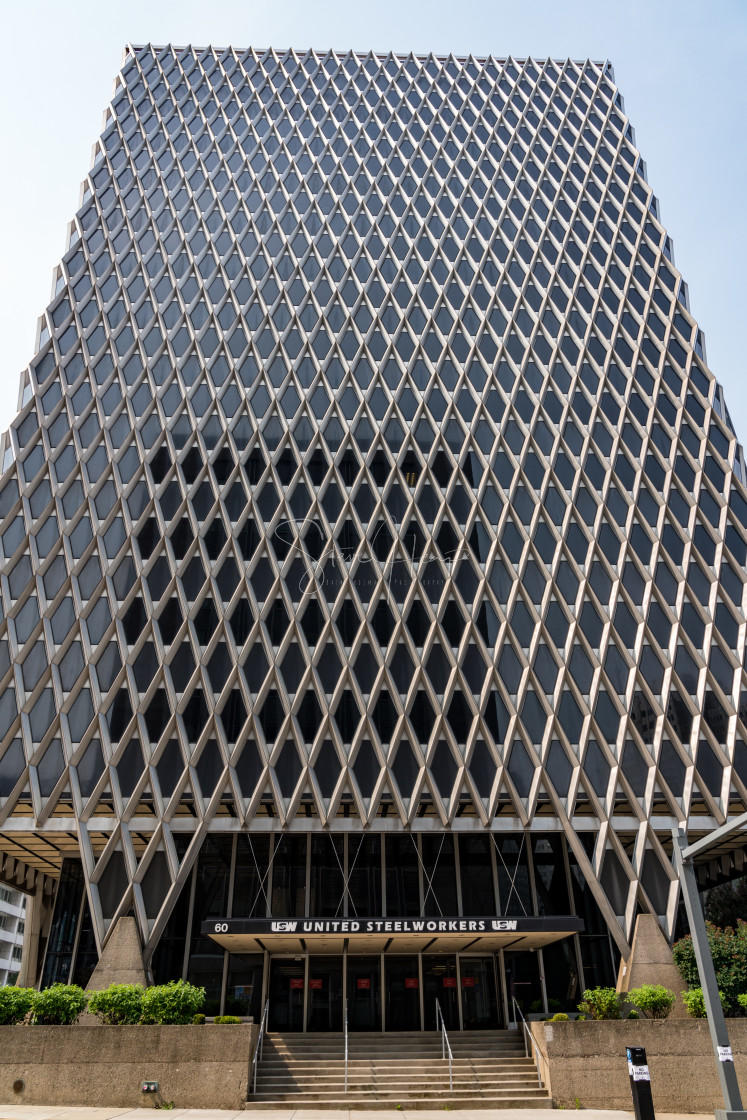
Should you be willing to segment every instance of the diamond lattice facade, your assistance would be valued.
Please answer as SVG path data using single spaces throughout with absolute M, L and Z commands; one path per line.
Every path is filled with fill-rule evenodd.
M 0 878 L 57 901 L 37 932 L 43 980 L 88 976 L 118 916 L 136 916 L 147 965 L 160 980 L 183 975 L 206 983 L 212 1007 L 255 1011 L 268 984 L 267 944 L 230 952 L 202 934 L 205 919 L 519 916 L 569 916 L 569 937 L 530 954 L 495 947 L 468 958 L 472 935 L 446 945 L 458 960 L 462 1023 L 473 991 L 495 974 L 497 1016 L 524 984 L 526 1007 L 574 1006 L 580 986 L 612 980 L 639 913 L 654 913 L 672 936 L 678 895 L 671 859 L 671 828 L 705 831 L 747 803 L 747 729 L 742 705 L 747 496 L 743 458 L 695 321 L 609 64 L 156 48 L 128 48 L 22 392 L 20 412 L 5 439 L 0 498 Z M 400 960 L 391 938 L 345 963 L 348 988 L 367 952 L 393 951 L 382 975 L 394 984 Z M 402 968 L 427 987 L 431 959 L 421 945 Z

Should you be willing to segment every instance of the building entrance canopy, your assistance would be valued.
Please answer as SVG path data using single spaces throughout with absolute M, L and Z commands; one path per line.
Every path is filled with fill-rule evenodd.
M 201 932 L 232 953 L 267 951 L 278 954 L 311 951 L 317 954 L 335 954 L 347 951 L 362 953 L 441 951 L 458 952 L 490 952 L 508 948 L 515 950 L 538 948 L 584 930 L 583 920 L 573 916 L 507 918 L 498 916 L 460 918 L 427 916 L 403 918 L 357 918 L 215 919 L 203 922 Z

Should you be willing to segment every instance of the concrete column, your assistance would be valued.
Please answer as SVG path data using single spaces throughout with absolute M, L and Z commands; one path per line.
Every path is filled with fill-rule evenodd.
M 631 953 L 627 961 L 623 960 L 620 966 L 616 988 L 619 994 L 625 994 L 631 989 L 647 984 L 660 984 L 675 992 L 677 999 L 669 1018 L 687 1018 L 687 1013 L 680 994 L 686 987 L 674 962 L 672 950 L 655 915 L 641 914 L 636 920 Z
M 141 984 L 145 987 L 148 983 L 136 921 L 134 917 L 124 916 L 117 920 L 85 990 L 97 990 L 105 988 L 112 984 Z
M 39 952 L 40 943 L 44 930 L 50 916 L 54 894 L 50 887 L 45 894 L 45 876 L 40 873 L 37 877 L 34 892 L 26 896 L 25 922 L 21 966 L 16 984 L 20 987 L 35 987 L 40 979 L 38 974 L 42 963 Z

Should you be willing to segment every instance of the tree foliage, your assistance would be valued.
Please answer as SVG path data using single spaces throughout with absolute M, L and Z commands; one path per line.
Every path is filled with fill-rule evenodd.
M 704 912 L 707 920 L 722 928 L 729 927 L 735 928 L 740 920 L 747 921 L 747 877 L 743 877 L 737 880 L 720 885 L 707 891 L 704 897 Z
M 739 994 L 747 992 L 747 922 L 738 921 L 736 928 L 720 928 L 708 921 L 706 927 L 719 990 L 722 994 L 722 1003 L 727 1014 L 737 1014 L 741 1011 L 738 999 Z M 691 934 L 675 943 L 673 949 L 674 959 L 683 980 L 690 988 L 701 988 Z

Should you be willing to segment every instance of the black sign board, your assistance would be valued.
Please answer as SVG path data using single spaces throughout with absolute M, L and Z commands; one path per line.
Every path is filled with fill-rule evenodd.
M 444 934 L 487 935 L 499 933 L 515 934 L 562 933 L 569 934 L 583 931 L 583 921 L 575 916 L 537 917 L 513 917 L 487 916 L 479 918 L 444 918 L 438 917 L 317 919 L 313 918 L 257 919 L 213 919 L 202 923 L 201 932 L 204 936 L 227 935 L 254 936 L 264 938 L 275 935 L 306 937 L 312 935 L 335 935 L 356 938 L 361 938 L 372 935 L 429 934 L 436 936 Z

